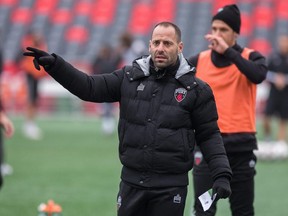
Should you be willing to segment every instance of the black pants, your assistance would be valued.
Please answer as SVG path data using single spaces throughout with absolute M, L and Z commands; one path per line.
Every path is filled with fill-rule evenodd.
M 28 93 L 28 97 L 29 101 L 31 104 L 35 104 L 36 105 L 39 95 L 38 92 L 38 83 L 39 81 L 31 75 L 32 74 L 27 73 L 27 78 L 26 76 L 27 81 Z
M 178 187 L 152 188 L 143 188 L 135 187 L 125 183 L 122 181 L 120 184 L 120 189 L 117 198 L 118 216 L 158 216 L 162 215 L 169 216 L 183 216 L 184 212 L 185 203 L 187 194 L 187 187 Z
M 247 152 L 243 152 L 239 153 L 228 154 L 228 157 L 233 174 L 231 182 L 231 187 L 232 193 L 229 199 L 231 211 L 233 216 L 254 216 L 254 177 L 256 173 L 255 167 L 256 163 L 256 157 L 252 151 Z M 197 158 L 201 158 L 201 152 L 195 152 L 195 162 L 193 171 L 194 191 L 194 210 L 196 216 L 214 216 L 216 213 L 216 204 L 211 206 L 211 208 L 205 212 L 204 212 L 198 197 L 212 187 L 213 183 L 207 163 L 203 160 L 197 162 Z

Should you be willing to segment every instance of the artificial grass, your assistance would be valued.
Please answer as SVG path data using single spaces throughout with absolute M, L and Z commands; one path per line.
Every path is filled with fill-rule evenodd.
M 22 135 L 21 130 L 23 119 L 19 117 L 12 118 L 16 128 L 15 136 L 11 139 L 5 141 L 6 162 L 13 166 L 14 172 L 12 176 L 5 176 L 5 183 L 0 193 L 0 216 L 26 216 L 37 215 L 37 209 L 38 205 L 51 199 L 62 206 L 64 216 L 109 216 L 116 215 L 116 199 L 120 177 L 121 165 L 118 158 L 118 144 L 117 135 L 107 136 L 102 133 L 99 119 L 93 116 L 86 117 L 82 116 L 74 117 L 68 116 L 41 117 L 37 120 L 44 133 L 44 138 L 39 141 L 30 141 Z M 276 162 L 258 162 L 257 167 L 256 186 L 255 209 L 256 215 L 267 216 L 273 215 L 282 216 L 288 215 L 286 194 L 287 194 L 288 160 Z M 231 216 L 227 200 L 220 200 L 217 216 Z M 191 216 L 192 196 L 192 182 L 189 187 L 189 194 L 186 204 L 185 216 Z

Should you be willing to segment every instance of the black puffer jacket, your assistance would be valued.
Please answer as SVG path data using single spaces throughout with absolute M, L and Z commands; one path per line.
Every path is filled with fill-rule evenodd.
M 195 141 L 200 145 L 205 158 L 209 164 L 214 178 L 225 176 L 228 180 L 231 176 L 231 172 L 217 124 L 217 113 L 213 95 L 209 86 L 195 77 L 193 69 L 182 55 L 179 56 L 179 66 L 173 71 L 167 71 L 166 75 L 159 79 L 150 73 L 150 56 L 141 58 L 134 61 L 133 66 L 125 67 L 110 74 L 90 76 L 80 72 L 57 55 L 53 54 L 56 58 L 56 62 L 48 73 L 73 94 L 86 101 L 99 102 L 120 102 L 119 137 L 119 153 L 121 162 L 123 166 L 121 178 L 131 184 L 146 187 L 180 186 L 188 184 L 188 172 L 193 166 L 193 152 Z

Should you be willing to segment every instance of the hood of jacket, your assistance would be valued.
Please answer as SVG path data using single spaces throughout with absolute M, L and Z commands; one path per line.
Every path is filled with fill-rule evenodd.
M 182 53 L 181 52 L 178 56 L 180 63 L 179 67 L 175 75 L 175 78 L 178 79 L 182 76 L 190 72 L 195 72 L 195 67 L 191 66 L 188 62 L 184 57 Z M 133 62 L 133 66 L 135 63 L 139 65 L 144 74 L 144 76 L 150 76 L 150 65 L 151 55 L 147 56 L 143 56 L 137 59 Z
M 186 59 L 184 58 L 183 54 L 179 54 L 179 63 L 180 61 L 179 67 L 176 73 L 175 74 L 175 79 L 179 81 L 187 90 L 190 90 L 199 84 L 197 84 L 197 79 L 195 76 L 196 70 L 194 66 L 190 65 Z M 143 56 L 133 61 L 133 66 L 126 66 L 126 74 L 131 82 L 151 75 L 150 70 L 150 65 L 151 55 L 147 56 Z

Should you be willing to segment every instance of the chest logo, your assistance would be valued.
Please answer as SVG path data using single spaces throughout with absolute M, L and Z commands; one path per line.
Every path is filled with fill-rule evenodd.
M 137 88 L 137 91 L 143 91 L 145 87 L 146 86 L 142 83 L 141 82 Z
M 187 90 L 183 88 L 177 88 L 176 90 L 175 88 L 174 96 L 177 102 L 180 102 L 184 100 L 187 94 Z
M 198 166 L 198 164 L 199 166 L 202 161 L 203 159 L 203 156 L 201 152 L 200 151 L 196 151 L 194 155 L 194 165 Z

